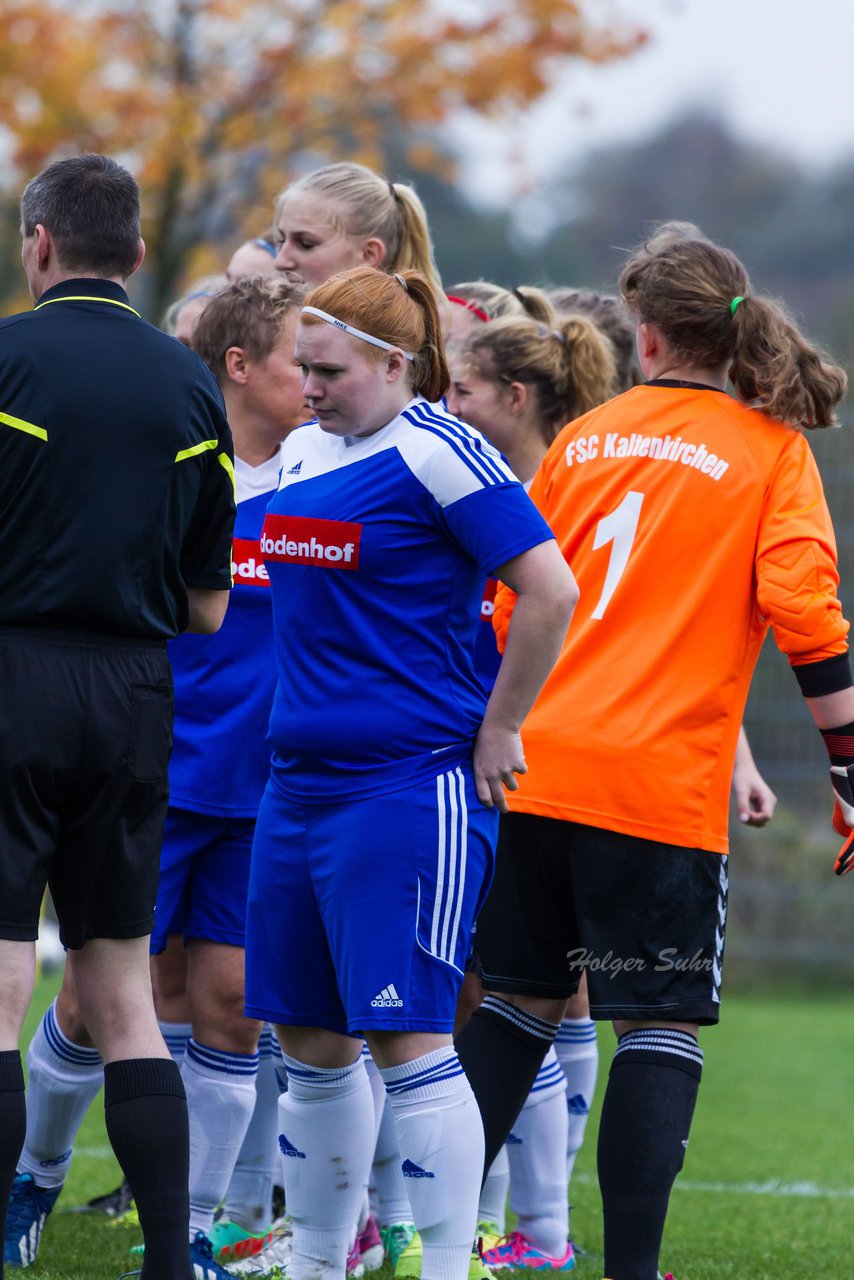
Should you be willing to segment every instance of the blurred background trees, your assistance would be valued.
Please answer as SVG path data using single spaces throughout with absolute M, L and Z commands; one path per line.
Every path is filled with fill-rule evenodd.
M 272 198 L 297 167 L 345 156 L 382 164 L 387 135 L 405 139 L 408 168 L 445 167 L 449 159 L 428 138 L 453 112 L 468 110 L 494 116 L 538 100 L 562 66 L 572 59 L 603 61 L 628 54 L 644 40 L 641 32 L 593 17 L 591 0 L 501 0 L 485 5 L 463 0 L 279 0 L 79 0 L 72 6 L 60 0 L 0 0 L 3 42 L 0 52 L 0 126 L 6 128 L 10 160 L 2 183 L 9 194 L 59 152 L 102 151 L 125 160 L 142 185 L 150 261 L 143 283 L 145 308 L 158 314 L 173 296 L 183 273 L 212 266 L 202 251 L 247 228 L 257 233 L 269 221 Z

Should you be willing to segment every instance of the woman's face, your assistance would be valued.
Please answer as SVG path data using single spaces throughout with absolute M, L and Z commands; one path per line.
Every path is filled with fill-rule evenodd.
M 305 403 L 300 372 L 294 357 L 298 312 L 295 308 L 288 312 L 278 338 L 268 355 L 259 361 L 249 363 L 250 376 L 247 386 L 246 405 L 264 422 L 277 423 L 283 438 L 296 427 L 306 422 L 312 415 Z
M 360 240 L 344 232 L 335 205 L 319 195 L 303 192 L 281 199 L 276 219 L 276 241 L 278 253 L 273 266 L 292 282 L 315 288 L 337 273 L 362 265 L 379 266 L 384 252 L 382 242 L 375 238 Z
M 340 436 L 367 436 L 378 430 L 392 420 L 413 396 L 407 380 L 408 363 L 401 352 L 379 350 L 325 322 L 307 324 L 302 320 L 297 328 L 296 359 L 301 370 L 303 395 L 324 431 Z
M 447 397 L 448 409 L 455 416 L 481 432 L 497 449 L 506 454 L 508 443 L 518 431 L 518 421 L 509 412 L 510 386 L 497 378 L 485 377 L 478 369 L 471 359 L 464 356 L 451 357 L 451 386 Z

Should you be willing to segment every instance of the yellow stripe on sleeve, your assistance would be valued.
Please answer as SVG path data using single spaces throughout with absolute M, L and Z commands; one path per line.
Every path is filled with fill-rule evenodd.
M 217 448 L 219 442 L 218 439 L 214 438 L 202 442 L 187 449 L 177 452 L 175 459 L 176 463 L 199 455 L 203 452 Z
M 236 484 L 234 470 L 232 460 L 224 453 L 220 453 L 217 458 L 230 478 L 234 495 L 236 501 Z
M 36 425 L 8 414 L 0 412 L 0 423 L 45 441 L 49 438 L 46 430 Z

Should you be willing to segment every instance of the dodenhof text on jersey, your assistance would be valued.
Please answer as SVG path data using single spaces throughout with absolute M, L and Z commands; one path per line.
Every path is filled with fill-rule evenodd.
M 306 517 L 293 517 L 267 513 L 260 540 L 261 553 L 266 561 L 271 562 L 321 566 L 352 570 L 358 569 L 362 528 L 361 524 Z

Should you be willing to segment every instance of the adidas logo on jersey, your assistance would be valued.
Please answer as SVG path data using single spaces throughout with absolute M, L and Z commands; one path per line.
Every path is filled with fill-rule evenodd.
M 404 1177 L 413 1178 L 434 1178 L 435 1174 L 422 1168 L 407 1158 L 402 1164 L 401 1168 Z
M 300 460 L 285 473 L 289 475 L 299 474 L 301 470 L 302 464 L 302 460 Z
M 306 1159 L 305 1153 L 299 1151 L 287 1138 L 283 1133 L 278 1135 L 278 1144 L 282 1155 L 294 1158 Z
M 265 560 L 290 564 L 319 565 L 348 570 L 358 570 L 362 526 L 359 524 L 308 517 L 289 517 L 267 513 L 260 541 L 260 548 Z
M 394 984 L 389 984 L 389 986 L 381 991 L 371 1002 L 371 1007 L 378 1008 L 403 1008 L 403 1002 L 396 991 Z

